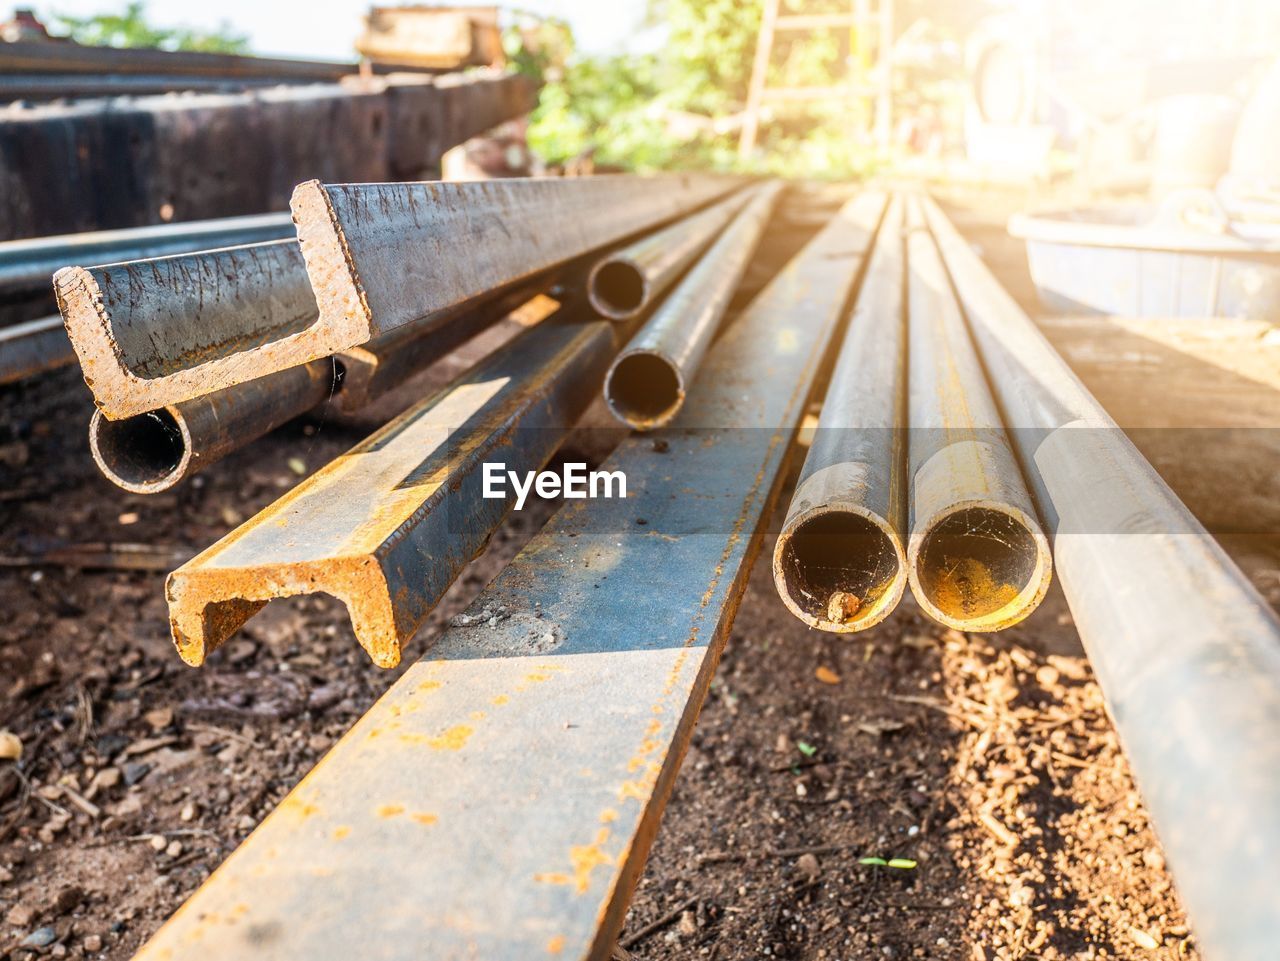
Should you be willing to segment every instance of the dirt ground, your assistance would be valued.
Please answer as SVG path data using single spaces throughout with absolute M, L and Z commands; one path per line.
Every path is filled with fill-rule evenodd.
M 966 635 L 932 626 L 908 600 L 880 627 L 849 639 L 809 632 L 783 609 L 759 562 L 620 941 L 618 958 L 949 959 L 1196 958 L 1196 948 L 1059 590 L 1028 621 L 997 636 Z M 0 389 L 0 726 L 22 741 L 22 764 L 0 762 L 0 957 L 128 958 L 398 675 L 369 665 L 338 602 L 321 596 L 271 604 L 201 671 L 180 664 L 169 641 L 162 579 L 175 562 L 210 543 L 511 333 L 503 328 L 471 344 L 357 420 L 324 415 L 293 422 L 171 493 L 146 497 L 120 492 L 95 473 L 85 441 L 89 396 L 73 370 Z M 1026 197 L 985 193 L 959 198 L 956 218 L 1017 297 L 1036 310 L 1020 248 L 1003 236 L 1003 218 Z M 542 503 L 513 516 L 457 584 L 413 644 L 415 653 L 505 564 L 556 508 Z M 1228 545 L 1271 601 L 1280 606 L 1280 551 L 1266 530 L 1228 526 Z M 775 262 L 817 223 L 799 201 L 769 249 Z M 1213 479 L 1166 458 L 1188 501 L 1218 504 Z M 1155 381 L 1112 376 L 1108 405 L 1137 404 Z M 569 442 L 587 459 L 600 459 L 619 433 L 592 429 Z M 1157 463 L 1171 442 L 1155 434 L 1149 453 Z M 1275 394 L 1255 385 L 1257 405 L 1275 404 Z M 107 569 L 125 557 L 141 570 Z M 767 263 L 747 286 L 763 284 Z

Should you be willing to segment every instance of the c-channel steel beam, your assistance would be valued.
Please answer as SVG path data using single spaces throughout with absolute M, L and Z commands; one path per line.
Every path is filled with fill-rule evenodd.
M 112 420 L 173 404 L 345 350 L 517 282 L 702 205 L 735 187 L 739 179 L 713 176 L 615 177 L 495 181 L 491 182 L 339 185 L 302 184 L 294 196 L 294 210 L 301 245 L 288 241 L 235 248 L 237 262 L 228 266 L 229 251 L 214 251 L 97 267 L 62 269 L 53 277 L 59 305 L 97 407 Z
M 1203 956 L 1211 961 L 1272 961 L 1280 940 L 1280 621 L 1234 563 L 1148 463 L 930 199 L 925 208 L 1053 544 L 1058 577 L 1191 918 Z
M 532 958 L 607 959 L 646 857 L 737 606 L 819 364 L 842 315 L 883 206 L 883 196 L 866 194 L 852 202 L 767 286 L 714 346 L 680 419 L 660 436 L 669 448 L 658 453 L 651 434 L 626 440 L 602 468 L 627 474 L 628 498 L 581 500 L 564 507 L 470 608 L 479 624 L 453 627 L 412 667 L 141 951 L 137 961 L 186 957 L 248 961 L 276 959 L 415 961 L 425 957 L 523 961 Z
M 377 664 L 389 668 L 399 663 L 402 645 L 414 634 L 464 566 L 480 553 L 511 507 L 513 498 L 482 498 L 484 461 L 500 461 L 519 473 L 542 468 L 592 398 L 626 331 L 624 326 L 605 320 L 584 321 L 579 308 L 569 307 L 506 344 L 441 391 L 413 407 L 170 575 L 166 590 L 174 639 L 182 659 L 197 666 L 271 599 L 323 591 L 346 603 L 357 639 Z

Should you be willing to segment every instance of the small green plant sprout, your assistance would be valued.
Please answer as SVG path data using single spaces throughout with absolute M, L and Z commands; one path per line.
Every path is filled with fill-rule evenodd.
M 807 758 L 812 758 L 817 752 L 817 748 L 809 743 L 802 741 L 797 741 L 796 744 L 797 749 Z
M 859 859 L 859 864 L 869 866 L 878 866 L 901 870 L 914 870 L 917 866 L 917 861 L 905 858 L 895 858 L 887 860 L 877 857 L 864 857 Z

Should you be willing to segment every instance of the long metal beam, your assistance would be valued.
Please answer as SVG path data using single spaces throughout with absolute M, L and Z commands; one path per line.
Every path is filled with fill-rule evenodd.
M 618 176 L 576 178 L 517 179 L 472 183 L 325 184 L 315 181 L 299 185 L 291 202 L 303 255 L 320 310 L 319 327 L 352 339 L 342 346 L 353 346 L 424 316 L 460 304 L 486 291 L 507 285 L 700 208 L 741 185 L 742 178 L 710 175 Z
M 61 316 L 51 316 L 0 328 L 0 384 L 6 384 L 74 363 L 76 357 L 67 338 Z
M 625 332 L 611 321 L 586 321 L 580 309 L 566 308 L 558 321 L 550 318 L 504 346 L 447 388 L 409 410 L 176 571 L 167 584 L 171 626 L 178 652 L 189 664 L 198 665 L 272 598 L 324 591 L 345 601 L 357 638 L 374 662 L 387 668 L 399 663 L 402 645 L 416 632 L 456 576 L 482 549 L 515 502 L 509 484 L 502 498 L 484 498 L 483 462 L 500 460 L 519 473 L 541 469 L 593 396 Z
M 43 104 L 16 103 L 0 107 L 0 197 L 0 239 L 143 226 L 168 216 L 177 221 L 284 210 L 295 185 L 311 178 L 342 182 L 379 182 L 427 175 L 445 150 L 489 128 L 527 113 L 536 104 L 536 85 L 525 75 L 480 72 L 426 82 L 420 77 L 257 89 L 231 94 L 206 93 Z
M 1155 471 L 963 240 L 931 200 L 927 213 L 1053 542 L 1057 572 L 1076 624 L 1195 928 L 1199 950 L 1208 961 L 1271 961 L 1280 937 L 1280 622 L 1249 581 Z
M 37 290 L 48 292 L 53 274 L 62 268 L 82 264 L 110 264 L 209 249 L 257 243 L 295 236 L 290 214 L 283 212 L 104 231 L 96 231 L 0 242 L 0 298 Z
M 587 294 L 591 304 L 601 315 L 616 320 L 629 320 L 643 312 L 670 287 L 709 246 L 749 199 L 751 193 L 740 191 L 702 211 L 608 254 L 595 264 L 587 277 Z
M 57 300 L 86 381 L 103 415 L 118 420 L 193 398 L 279 370 L 326 357 L 349 345 L 342 337 L 315 337 L 316 306 L 296 240 L 279 241 L 88 268 L 75 267 L 58 270 L 53 279 Z
M 643 430 L 666 425 L 678 414 L 708 347 L 721 324 L 737 286 L 750 263 L 783 185 L 777 181 L 761 186 L 751 200 L 623 350 L 610 369 L 604 385 L 605 400 L 616 417 L 633 428 Z
M 274 959 L 416 961 L 424 957 L 524 961 L 531 958 L 608 959 L 737 608 L 817 368 L 841 317 L 884 200 L 866 195 L 847 206 L 761 293 L 710 351 L 705 372 L 658 453 L 649 435 L 626 440 L 601 469 L 625 473 L 627 498 L 574 501 L 562 509 L 418 664 L 414 664 L 137 955 L 138 961 L 185 957 L 255 961 Z
M 907 551 L 908 580 L 917 603 L 931 618 L 962 631 L 997 631 L 1021 621 L 1037 607 L 1047 591 L 1052 575 L 1051 553 L 934 240 L 926 228 L 918 194 L 907 196 L 908 422 L 911 428 L 908 449 L 910 486 Z
M 281 82 L 313 82 L 333 81 L 357 73 L 361 66 L 353 62 L 326 61 L 260 57 L 232 54 L 135 48 L 130 49 L 37 41 L 7 43 L 0 50 L 0 66 L 7 71 L 38 74 L 45 73 L 124 74 L 161 74 L 216 78 L 265 79 Z M 373 65 L 378 72 L 393 70 L 418 70 L 422 68 Z
M 906 413 L 907 353 L 902 199 L 894 196 L 885 215 L 845 339 L 832 374 L 815 434 L 773 552 L 772 567 L 776 589 L 787 608 L 808 626 L 835 633 L 862 631 L 882 621 L 898 605 L 907 584 L 906 535 Z

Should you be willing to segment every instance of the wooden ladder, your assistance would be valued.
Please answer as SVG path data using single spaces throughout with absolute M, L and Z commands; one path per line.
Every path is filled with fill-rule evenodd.
M 871 72 L 871 34 L 876 33 L 875 51 L 878 64 L 878 82 L 875 86 L 875 139 L 880 146 L 887 146 L 890 138 L 892 83 L 890 64 L 893 34 L 893 0 L 878 0 L 878 9 L 873 13 L 871 0 L 852 0 L 849 13 L 780 14 L 781 0 L 765 0 L 739 142 L 739 156 L 744 159 L 750 156 L 756 143 L 762 106 L 769 101 L 804 101 L 869 97 L 873 87 L 865 80 Z M 766 80 L 776 33 L 780 31 L 812 31 L 848 28 L 851 33 L 852 64 L 846 83 L 834 86 L 768 87 Z

